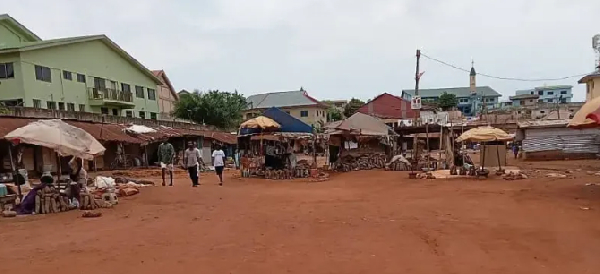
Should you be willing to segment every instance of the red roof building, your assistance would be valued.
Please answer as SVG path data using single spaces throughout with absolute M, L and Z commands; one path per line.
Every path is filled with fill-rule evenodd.
M 415 112 L 411 109 L 411 105 L 410 101 L 406 100 L 394 95 L 386 93 L 383 93 L 361 107 L 358 111 L 364 114 L 370 115 L 384 120 L 388 120 L 409 119 L 415 117 Z

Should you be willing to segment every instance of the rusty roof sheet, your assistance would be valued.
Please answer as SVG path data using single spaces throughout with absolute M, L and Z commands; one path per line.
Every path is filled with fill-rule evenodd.
M 180 128 L 171 128 L 163 126 L 152 127 L 157 132 L 141 134 L 134 134 L 130 133 L 125 130 L 128 126 L 123 124 L 97 123 L 82 121 L 68 120 L 64 120 L 66 123 L 84 130 L 101 142 L 120 142 L 134 144 L 145 144 L 157 142 L 174 137 L 181 137 L 202 136 L 206 138 L 211 138 L 224 143 L 233 144 L 237 144 L 237 136 L 229 133 L 216 131 Z M 24 126 L 31 122 L 36 121 L 41 119 L 5 117 L 0 117 L 0 138 L 2 138 L 11 131 Z

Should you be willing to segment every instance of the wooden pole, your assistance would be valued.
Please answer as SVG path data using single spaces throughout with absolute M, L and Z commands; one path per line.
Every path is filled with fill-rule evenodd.
M 16 180 L 18 175 L 12 155 L 12 148 L 10 143 L 9 142 L 8 149 L 9 155 L 12 172 L 13 176 L 13 180 L 14 180 L 17 186 L 18 196 L 20 201 L 22 201 L 23 195 L 22 196 L 21 186 Z M 5 209 L 0 209 L 3 210 Z

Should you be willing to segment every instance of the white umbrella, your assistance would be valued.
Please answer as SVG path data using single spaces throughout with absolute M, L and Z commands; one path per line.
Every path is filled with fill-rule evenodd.
M 75 156 L 87 160 L 93 160 L 95 155 L 102 155 L 105 149 L 94 137 L 82 129 L 73 126 L 66 123 L 61 120 L 53 119 L 55 120 L 41 120 L 32 122 L 25 126 L 14 130 L 6 135 L 5 138 L 12 141 L 47 147 L 52 149 L 62 156 Z

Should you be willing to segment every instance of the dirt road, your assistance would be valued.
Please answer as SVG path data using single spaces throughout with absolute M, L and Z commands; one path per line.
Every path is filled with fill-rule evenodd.
M 584 186 L 591 182 L 600 182 L 600 177 L 586 174 L 584 169 L 600 171 L 600 164 L 588 161 L 569 164 L 529 163 L 529 168 L 548 166 L 563 168 L 583 167 L 583 171 L 575 171 L 575 179 L 557 179 L 539 178 L 515 181 L 493 180 L 407 180 L 407 173 L 376 171 L 354 172 L 336 175 L 328 182 L 314 183 L 232 179 L 229 173 L 224 188 L 217 187 L 215 175 L 204 175 L 201 188 L 193 189 L 182 175 L 174 187 L 154 187 L 143 189 L 139 195 L 125 199 L 115 208 L 103 211 L 104 216 L 96 219 L 82 219 L 79 212 L 0 220 L 0 273 L 133 273 L 451 273 L 562 273 L 600 273 L 600 186 Z

